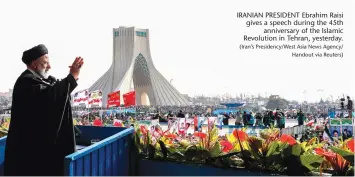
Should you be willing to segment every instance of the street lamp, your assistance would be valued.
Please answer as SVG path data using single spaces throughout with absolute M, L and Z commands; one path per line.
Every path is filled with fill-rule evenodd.
M 323 89 L 318 89 L 317 92 L 323 92 L 325 90 Z M 321 99 L 323 99 L 322 95 L 323 96 L 321 93 Z

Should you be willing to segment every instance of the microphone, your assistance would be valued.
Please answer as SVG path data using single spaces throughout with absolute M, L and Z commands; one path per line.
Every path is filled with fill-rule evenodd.
M 57 79 L 54 77 L 50 75 L 49 75 L 47 79 L 53 84 L 57 82 Z

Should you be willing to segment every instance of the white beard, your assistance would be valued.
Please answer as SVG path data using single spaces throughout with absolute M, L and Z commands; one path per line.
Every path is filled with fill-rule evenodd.
M 49 73 L 48 75 L 48 71 L 42 70 L 38 70 L 37 73 L 42 77 L 45 79 L 48 79 Z

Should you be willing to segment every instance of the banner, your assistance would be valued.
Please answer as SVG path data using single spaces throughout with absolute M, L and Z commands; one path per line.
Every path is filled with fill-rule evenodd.
M 329 120 L 326 125 L 329 130 L 330 136 L 333 138 L 339 139 L 340 137 L 345 138 L 347 138 L 352 137 L 354 129 L 354 127 L 353 120 L 348 118 L 334 118 Z
M 92 92 L 89 94 L 89 99 L 88 103 L 90 108 L 98 107 L 102 107 L 102 96 L 103 94 L 101 90 L 97 90 Z
M 119 107 L 120 105 L 120 91 L 115 91 L 117 92 L 113 92 L 108 95 L 107 106 L 108 108 L 113 107 Z
M 175 133 L 178 128 L 178 123 L 179 123 L 177 119 L 173 118 L 174 119 L 169 119 L 168 122 L 168 129 L 170 133 Z
M 125 107 L 134 106 L 135 106 L 136 102 L 135 104 L 136 97 L 135 96 L 135 91 L 130 91 L 132 92 L 129 92 L 125 94 L 123 94 L 124 103 Z
M 179 134 L 183 134 L 183 136 L 186 132 L 185 131 L 187 126 L 186 122 L 186 118 L 179 118 L 178 121 L 178 132 Z
M 198 132 L 197 131 L 199 130 L 198 125 L 198 120 L 199 120 L 197 116 L 195 116 L 193 122 L 194 127 L 194 131 Z
M 87 89 L 84 90 L 80 91 L 79 91 L 74 94 L 73 105 L 74 106 L 78 106 L 83 105 L 87 106 L 88 104 L 88 99 L 89 93 Z

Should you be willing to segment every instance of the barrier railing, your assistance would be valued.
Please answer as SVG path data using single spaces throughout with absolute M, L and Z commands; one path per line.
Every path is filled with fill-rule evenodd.
M 128 176 L 130 173 L 130 153 L 131 145 L 130 143 L 134 129 L 130 128 L 122 131 L 84 149 L 69 155 L 65 157 L 65 175 L 68 176 Z
M 4 176 L 3 171 L 4 173 L 4 160 L 5 152 L 6 140 L 6 136 L 1 138 L 0 139 L 0 176 Z
M 134 168 L 135 158 L 131 158 L 133 146 L 132 141 L 132 137 L 134 130 L 133 128 L 100 127 L 88 126 L 78 126 L 82 133 L 78 139 L 77 137 L 77 144 L 90 142 L 90 140 L 101 140 L 93 144 L 88 146 L 76 152 L 65 157 L 64 166 L 64 175 L 67 176 L 127 176 L 134 173 Z M 3 176 L 6 137 L 0 138 L 0 176 Z
M 304 133 L 305 131 L 305 126 L 303 125 L 300 125 L 292 127 L 284 128 L 281 130 L 281 134 L 285 134 L 293 136 L 296 134 L 300 135 Z

